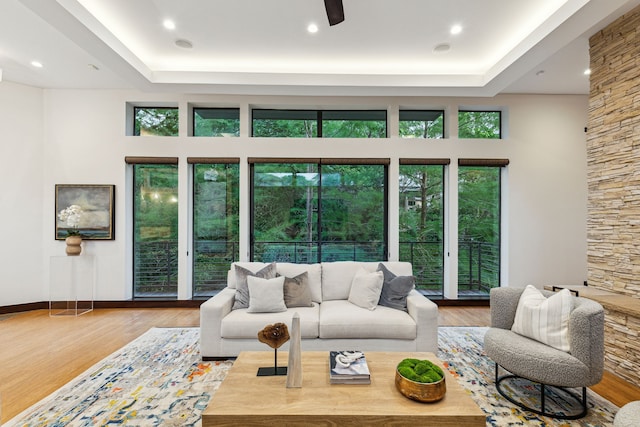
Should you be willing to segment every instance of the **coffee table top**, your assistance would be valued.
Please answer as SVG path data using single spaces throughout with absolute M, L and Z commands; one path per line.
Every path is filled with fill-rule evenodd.
M 286 388 L 286 376 L 256 377 L 258 367 L 273 366 L 274 358 L 273 352 L 242 352 L 239 356 L 203 414 L 203 426 L 214 425 L 218 426 L 246 424 L 257 425 L 272 425 L 285 422 L 289 425 L 326 425 L 332 423 L 343 425 L 379 424 L 435 426 L 486 426 L 486 415 L 472 400 L 469 395 L 445 369 L 447 393 L 441 401 L 430 403 L 415 402 L 401 395 L 395 387 L 395 368 L 403 358 L 429 359 L 435 363 L 442 365 L 433 353 L 383 352 L 365 352 L 371 375 L 371 385 L 329 384 L 329 351 L 302 352 L 302 388 Z M 278 352 L 279 365 L 286 365 L 289 355 L 285 352 Z

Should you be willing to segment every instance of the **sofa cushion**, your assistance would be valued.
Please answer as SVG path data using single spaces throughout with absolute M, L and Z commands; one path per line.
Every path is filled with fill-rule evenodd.
M 569 319 L 572 309 L 572 297 L 568 289 L 564 289 L 547 298 L 534 286 L 528 285 L 521 294 L 516 311 L 512 331 L 519 334 L 543 343 L 562 351 L 569 352 L 570 348 L 569 339 Z
M 311 293 L 312 301 L 320 303 L 322 300 L 322 273 L 321 264 L 317 263 L 313 264 L 280 263 L 279 261 L 276 265 L 276 272 L 281 275 L 292 278 L 302 273 L 307 272 L 308 274 L 308 282 Z
M 415 277 L 412 275 L 405 276 L 397 275 L 390 271 L 384 264 L 380 263 L 378 266 L 378 270 L 382 272 L 384 276 L 384 280 L 379 301 L 380 305 L 400 310 L 407 311 L 407 296 L 415 286 Z
M 357 306 L 363 308 L 370 310 L 373 310 L 377 307 L 381 292 L 384 278 L 383 274 L 381 271 L 368 273 L 364 268 L 360 268 L 356 273 L 353 279 L 348 299 L 348 301 Z
M 271 263 L 256 272 L 245 268 L 239 265 L 235 265 L 236 279 L 236 289 L 234 305 L 233 305 L 232 310 L 240 309 L 249 307 L 249 291 L 247 281 L 247 276 L 252 276 L 269 279 L 274 278 L 276 274 L 276 270 L 275 263 Z
M 233 310 L 222 319 L 220 327 L 221 329 L 221 338 L 249 338 L 257 340 L 257 333 L 267 325 L 281 322 L 286 324 L 291 331 L 293 314 L 297 312 L 300 317 L 301 339 L 318 338 L 319 330 L 319 306 L 316 302 L 312 307 L 298 307 L 289 309 L 285 312 L 277 313 L 248 313 L 246 309 Z M 265 351 L 269 349 L 265 345 Z
M 249 305 L 247 311 L 250 313 L 261 313 L 270 312 L 268 313 L 284 312 L 287 308 L 284 301 L 284 285 L 285 277 L 281 276 L 271 279 L 265 279 L 249 275 L 247 278 L 249 293 Z
M 308 284 L 308 272 L 304 272 L 294 277 L 285 277 L 284 282 L 284 302 L 287 308 L 296 307 L 309 307 L 313 305 L 310 288 Z
M 416 323 L 407 312 L 402 311 L 382 306 L 373 311 L 358 307 L 345 300 L 324 301 L 320 307 L 320 338 L 327 339 L 340 339 L 344 338 L 351 339 L 367 338 L 382 339 L 415 339 L 417 335 Z
M 348 298 L 353 278 L 358 269 L 362 267 L 369 272 L 373 272 L 377 270 L 379 262 L 336 261 L 338 262 L 328 262 L 322 263 L 322 300 L 347 300 Z M 412 265 L 408 262 L 393 261 L 383 262 L 383 264 L 396 275 L 412 275 Z

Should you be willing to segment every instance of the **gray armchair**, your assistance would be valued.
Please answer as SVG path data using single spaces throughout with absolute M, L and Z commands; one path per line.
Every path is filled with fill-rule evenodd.
M 594 301 L 579 297 L 572 297 L 574 303 L 569 322 L 569 335 L 570 349 L 569 353 L 554 348 L 511 331 L 517 307 L 523 288 L 493 288 L 490 294 L 491 326 L 484 338 L 484 347 L 486 354 L 496 363 L 496 387 L 502 396 L 511 402 L 529 411 L 551 417 L 565 419 L 575 419 L 583 417 L 587 412 L 587 402 L 586 387 L 596 384 L 601 380 L 604 367 L 604 311 L 601 305 Z M 534 409 L 503 391 L 501 382 L 515 378 L 521 378 L 540 384 L 541 406 Z M 565 394 L 579 404 L 579 409 L 571 408 L 559 412 L 549 413 L 545 406 L 545 387 L 553 387 L 555 392 Z M 512 374 L 499 377 L 499 366 Z M 568 388 L 582 388 L 582 396 L 577 395 Z M 545 296 L 553 295 L 551 292 L 542 291 Z

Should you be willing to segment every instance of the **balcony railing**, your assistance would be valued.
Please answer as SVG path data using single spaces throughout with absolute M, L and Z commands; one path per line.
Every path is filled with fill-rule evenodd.
M 317 263 L 319 251 L 323 262 L 344 260 L 363 261 L 376 261 L 386 259 L 384 243 L 379 242 L 324 242 L 320 245 L 316 242 L 255 242 L 253 250 L 253 260 L 263 262 Z M 134 298 L 154 297 L 177 297 L 177 241 L 172 241 L 136 243 L 134 279 L 135 283 Z M 499 245 L 472 241 L 459 241 L 458 291 L 460 296 L 477 296 L 488 295 L 489 289 L 499 285 Z M 193 285 L 194 289 L 193 296 L 199 298 L 211 296 L 225 287 L 230 264 L 238 259 L 238 241 L 199 240 L 194 243 Z M 444 270 L 444 251 L 442 242 L 434 241 L 422 242 L 409 241 L 400 243 L 400 260 L 411 262 L 416 280 L 416 288 L 432 298 L 442 298 L 444 294 L 443 284 Z

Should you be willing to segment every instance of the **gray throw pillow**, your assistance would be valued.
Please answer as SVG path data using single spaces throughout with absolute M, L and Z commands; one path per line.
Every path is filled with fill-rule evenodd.
M 397 276 L 386 268 L 384 264 L 380 263 L 378 267 L 377 271 L 382 271 L 384 278 L 382 290 L 378 304 L 384 306 L 400 310 L 407 311 L 407 296 L 415 286 L 415 276 Z
M 284 300 L 286 307 L 313 307 L 311 291 L 308 281 L 308 272 L 304 272 L 292 278 L 285 277 L 284 284 Z
M 248 276 L 253 276 L 266 279 L 271 279 L 276 277 L 276 263 L 274 262 L 254 273 L 245 268 L 235 265 L 236 283 L 236 287 L 235 300 L 232 309 L 233 310 L 244 308 L 248 308 L 250 300 L 247 279 Z

